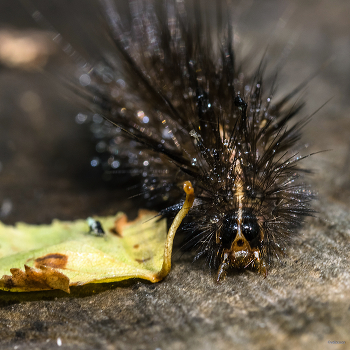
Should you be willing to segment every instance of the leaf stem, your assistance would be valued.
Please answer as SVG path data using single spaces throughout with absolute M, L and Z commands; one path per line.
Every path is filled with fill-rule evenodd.
M 186 194 L 186 198 L 184 203 L 181 209 L 176 216 L 173 221 L 168 233 L 164 251 L 164 258 L 162 268 L 156 276 L 158 282 L 167 276 L 171 269 L 171 259 L 173 246 L 173 242 L 176 232 L 182 221 L 187 214 L 191 208 L 193 204 L 195 196 L 194 195 L 194 189 L 190 181 L 186 181 L 183 186 L 183 188 Z

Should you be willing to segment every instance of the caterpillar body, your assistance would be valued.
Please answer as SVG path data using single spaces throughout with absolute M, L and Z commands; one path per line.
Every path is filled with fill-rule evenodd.
M 288 126 L 300 112 L 303 102 L 292 103 L 300 88 L 296 89 L 277 102 L 273 101 L 275 90 L 274 79 L 266 88 L 264 81 L 264 59 L 253 75 L 245 74 L 235 59 L 230 4 L 220 1 L 210 7 L 198 1 L 176 0 L 152 1 L 140 0 L 126 2 L 102 0 L 102 13 L 108 26 L 106 32 L 116 51 L 104 54 L 100 62 L 89 67 L 72 88 L 100 118 L 95 132 L 109 152 L 108 162 L 112 169 L 129 167 L 129 171 L 140 176 L 142 194 L 150 201 L 162 198 L 163 204 L 162 216 L 174 214 L 183 202 L 182 184 L 189 179 L 193 183 L 196 199 L 181 229 L 185 234 L 184 248 L 196 250 L 196 258 L 205 257 L 210 267 L 217 269 L 217 280 L 222 281 L 229 269 L 251 268 L 265 275 L 273 260 L 280 257 L 301 226 L 305 217 L 313 214 L 310 204 L 313 195 L 301 176 L 308 171 L 301 168 L 300 161 L 304 158 L 295 151 L 305 119 L 299 120 Z

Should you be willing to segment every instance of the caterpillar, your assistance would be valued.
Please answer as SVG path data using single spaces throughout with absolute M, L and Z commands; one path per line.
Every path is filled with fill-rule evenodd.
M 293 240 L 306 217 L 314 214 L 310 204 L 315 195 L 304 181 L 304 174 L 309 172 L 299 164 L 306 157 L 297 152 L 303 126 L 308 122 L 307 118 L 296 119 L 303 106 L 303 101 L 294 101 L 303 83 L 278 101 L 273 100 L 276 88 L 276 76 L 266 82 L 264 57 L 253 74 L 244 73 L 244 63 L 236 61 L 231 14 L 235 7 L 229 2 L 219 1 L 211 6 L 200 1 L 174 0 L 150 0 L 122 1 L 102 0 L 99 14 L 104 18 L 105 34 L 113 45 L 113 52 L 104 52 L 99 62 L 86 66 L 78 81 L 70 80 L 69 85 L 75 96 L 94 112 L 94 133 L 100 141 L 97 146 L 108 154 L 107 165 L 118 173 L 126 169 L 129 174 L 137 176 L 140 184 L 140 194 L 151 203 L 156 201 L 162 205 L 161 216 L 170 217 L 182 207 L 183 197 L 182 185 L 190 180 L 195 191 L 195 201 L 181 229 L 184 234 L 184 249 L 195 250 L 195 259 L 204 258 L 210 267 L 217 270 L 217 280 L 222 282 L 229 270 L 250 268 L 266 276 L 269 267 L 284 254 L 284 250 Z

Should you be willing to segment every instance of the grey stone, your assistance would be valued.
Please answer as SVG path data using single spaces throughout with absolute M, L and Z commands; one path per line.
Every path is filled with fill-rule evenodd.
M 243 14 L 239 23 L 243 41 L 265 44 L 280 15 L 290 19 L 273 36 L 269 56 L 277 61 L 289 40 L 296 40 L 280 76 L 281 93 L 291 89 L 324 64 L 330 58 L 334 59 L 309 84 L 304 95 L 307 105 L 304 114 L 311 113 L 333 97 L 314 117 L 305 129 L 303 142 L 310 144 L 309 151 L 331 150 L 306 159 L 304 165 L 316 171 L 309 181 L 320 194 L 314 206 L 318 213 L 307 221 L 300 235 L 285 257 L 270 270 L 267 279 L 250 271 L 229 274 L 224 283 L 215 283 L 215 273 L 201 264 L 193 264 L 191 254 L 175 254 L 173 270 L 165 280 L 154 285 L 140 281 L 73 287 L 70 296 L 62 292 L 42 293 L 0 293 L 0 349 L 160 349 L 164 350 L 203 349 L 350 349 L 350 337 L 350 137 L 349 94 L 350 60 L 349 21 L 350 5 L 349 1 L 293 1 L 289 7 L 286 1 L 272 1 L 254 2 Z M 128 194 L 101 181 L 101 177 L 90 169 L 89 161 L 94 151 L 87 128 L 73 122 L 79 107 L 58 97 L 60 88 L 39 73 L 2 70 L 0 74 L 0 161 L 2 165 L 0 175 L 0 205 L 5 199 L 11 201 L 13 209 L 2 219 L 6 224 L 21 221 L 32 223 L 47 223 L 54 219 L 71 220 L 96 214 L 109 215 L 122 209 L 132 215 L 136 214 L 134 201 L 119 201 Z M 38 94 L 42 101 L 41 115 L 26 113 L 19 107 L 20 98 L 28 89 Z M 3 20 L 15 26 L 28 26 L 31 20 L 11 10 L 8 4 L 1 4 Z M 346 344 L 329 343 L 335 341 Z

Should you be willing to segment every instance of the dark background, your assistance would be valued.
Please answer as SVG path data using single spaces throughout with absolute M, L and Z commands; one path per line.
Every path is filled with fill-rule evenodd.
M 269 349 L 346 349 L 350 348 L 350 255 L 350 107 L 350 23 L 348 17 L 350 6 L 348 1 L 271 1 L 243 1 L 237 5 L 237 40 L 243 57 L 246 52 L 260 52 L 255 56 L 259 60 L 264 49 L 269 45 L 268 58 L 272 67 L 286 50 L 290 52 L 279 78 L 279 94 L 284 94 L 319 69 L 318 75 L 309 83 L 303 95 L 308 104 L 303 114 L 311 114 L 330 99 L 305 128 L 303 139 L 311 151 L 330 150 L 306 159 L 305 165 L 315 170 L 310 182 L 320 195 L 314 205 L 318 213 L 316 217 L 308 219 L 300 237 L 281 264 L 272 269 L 266 279 L 250 271 L 229 275 L 224 284 L 216 285 L 212 272 L 200 265 L 192 264 L 190 256 L 176 257 L 173 271 L 163 282 L 153 285 L 137 282 L 73 288 L 70 296 L 58 292 L 13 294 L 0 292 L 0 349 L 37 349 L 58 348 L 57 338 L 62 339 L 62 349 L 224 349 L 232 348 Z M 10 224 L 20 221 L 36 224 L 49 223 L 55 218 L 69 220 L 95 215 L 110 215 L 122 210 L 134 216 L 139 203 L 125 199 L 130 195 L 127 190 L 103 180 L 101 170 L 90 167 L 90 161 L 95 155 L 95 147 L 88 125 L 78 125 L 74 118 L 81 109 L 49 74 L 32 70 L 10 69 L 2 66 L 0 74 L 0 213 L 2 222 Z M 89 57 L 95 59 L 88 33 L 98 21 L 87 1 L 61 1 L 60 11 L 53 7 L 56 1 L 34 2 L 55 26 L 75 45 L 88 47 Z M 39 29 L 21 4 L 13 0 L 5 0 L 0 3 L 0 29 Z M 62 61 L 69 70 L 73 66 L 57 48 L 48 62 L 47 69 Z M 32 109 L 24 107 L 22 100 L 35 94 L 36 103 Z M 347 341 L 341 345 L 329 344 L 328 341 Z

